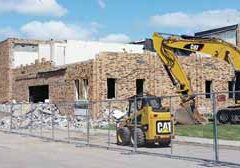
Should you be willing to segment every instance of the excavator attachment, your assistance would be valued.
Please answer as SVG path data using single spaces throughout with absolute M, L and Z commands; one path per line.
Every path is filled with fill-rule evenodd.
M 175 118 L 176 124 L 182 124 L 186 125 L 197 124 L 206 124 L 208 123 L 208 119 L 202 114 L 198 111 L 195 105 L 195 103 L 194 99 L 193 99 L 186 102 L 182 102 L 180 105 L 180 107 L 176 110 L 175 114 Z

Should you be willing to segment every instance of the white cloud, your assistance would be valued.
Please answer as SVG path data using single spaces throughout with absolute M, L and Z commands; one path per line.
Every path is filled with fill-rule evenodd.
M 33 21 L 31 22 L 26 24 L 21 27 L 21 31 L 24 35 L 25 37 L 39 39 L 52 39 L 50 38 L 57 39 L 74 39 L 89 40 L 93 39 L 94 32 L 95 34 L 96 32 L 96 28 L 91 26 L 87 28 L 85 28 L 79 25 L 67 24 L 61 21 L 53 21 L 43 22 L 37 21 Z
M 126 43 L 130 42 L 130 39 L 127 35 L 123 34 L 110 34 L 105 37 L 99 39 L 99 41 L 106 42 L 111 42 L 122 43 Z
M 16 12 L 21 14 L 40 15 L 44 15 L 63 16 L 67 11 L 67 9 L 61 6 L 57 1 L 58 0 L 0 0 L 0 12 Z
M 98 5 L 102 8 L 104 9 L 106 6 L 105 2 L 103 1 L 105 0 L 97 0 Z
M 211 10 L 205 11 L 198 13 L 190 14 L 182 12 L 168 13 L 161 15 L 156 15 L 151 17 L 150 20 L 150 25 L 154 27 L 158 27 L 179 28 L 188 28 L 197 30 L 200 29 L 213 28 L 225 26 L 240 23 L 240 11 L 235 9 L 224 9 L 222 10 Z
M 22 38 L 39 39 L 46 40 L 52 39 L 61 40 L 95 40 L 103 42 L 122 43 L 127 43 L 131 41 L 130 37 L 125 34 L 121 33 L 117 34 L 110 34 L 104 37 L 100 38 L 99 37 L 99 29 L 103 28 L 104 26 L 96 22 L 91 22 L 88 24 L 83 26 L 78 24 L 68 24 L 61 21 L 51 20 L 49 21 L 44 22 L 38 21 L 33 21 L 25 24 L 18 29 L 14 29 L 10 27 L 0 28 L 0 37 L 3 38 L 7 38 L 11 37 Z
M 0 36 L 4 38 L 17 37 L 19 37 L 20 34 L 15 30 L 13 28 L 9 27 L 3 27 L 5 28 L 1 28 L 0 31 Z

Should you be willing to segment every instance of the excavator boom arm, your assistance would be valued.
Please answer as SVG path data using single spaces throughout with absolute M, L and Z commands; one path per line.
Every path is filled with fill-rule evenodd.
M 160 58 L 168 74 L 174 85 L 176 85 L 179 93 L 181 93 L 181 105 L 180 103 L 181 108 L 178 109 L 177 116 L 175 116 L 177 122 L 179 123 L 186 124 L 199 123 L 204 124 L 208 122 L 207 118 L 206 118 L 201 114 L 198 111 L 195 107 L 195 100 L 192 92 L 191 83 L 181 65 L 179 61 L 177 56 L 175 55 L 174 50 L 174 49 L 178 47 L 171 46 L 171 44 L 158 33 L 154 33 L 152 39 L 153 43 L 153 47 L 157 54 Z
M 210 57 L 214 57 L 223 60 L 232 65 L 232 66 L 237 74 L 237 71 L 240 75 L 240 50 L 235 46 L 220 39 L 212 38 L 185 37 L 181 38 L 175 37 L 174 36 L 170 38 L 166 39 L 158 33 L 153 33 L 153 45 L 155 50 L 162 61 L 174 85 L 178 85 L 178 90 L 179 88 L 180 93 L 190 95 L 192 94 L 191 84 L 178 59 L 174 52 L 174 50 L 178 49 L 183 51 L 187 51 L 197 53 L 207 54 Z M 240 84 L 240 78 L 239 81 Z
M 197 52 L 205 54 L 207 54 L 211 57 L 215 57 L 222 60 L 226 61 L 234 67 L 235 71 L 240 71 L 240 50 L 236 47 L 235 46 L 220 39 L 210 38 L 197 38 L 192 37 L 194 38 L 184 38 L 180 39 L 174 38 L 165 39 L 165 43 L 166 43 L 168 47 L 176 49 L 185 50 L 193 52 Z
M 158 33 L 154 33 L 153 36 L 153 46 L 158 55 L 163 63 L 165 68 L 166 69 L 168 74 L 174 85 L 177 85 L 178 92 L 182 94 L 183 95 L 191 95 L 192 93 L 191 84 L 178 59 L 174 53 L 172 49 L 172 47 L 170 47 L 166 44 L 164 42 L 165 39 L 159 34 Z

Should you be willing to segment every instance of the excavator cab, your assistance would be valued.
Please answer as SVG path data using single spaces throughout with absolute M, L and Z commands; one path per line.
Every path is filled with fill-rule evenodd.
M 161 98 L 154 96 L 136 96 L 129 98 L 129 109 L 127 117 L 122 120 L 119 125 L 117 129 L 117 144 L 122 145 L 130 145 L 128 144 L 134 145 L 135 141 L 137 143 L 137 146 L 142 146 L 148 144 L 155 144 L 157 143 L 162 146 L 169 146 L 173 132 L 174 127 L 172 118 L 170 111 L 168 107 L 163 107 L 161 103 Z M 137 140 L 135 140 L 135 132 Z M 135 126 L 136 123 L 136 128 Z
M 159 97 L 139 97 L 137 98 L 136 96 L 136 105 L 135 105 L 135 101 L 133 96 L 132 98 L 134 99 L 129 99 L 129 107 L 128 116 L 129 116 L 134 112 L 135 108 L 135 106 L 136 106 L 137 110 L 141 110 L 145 107 L 148 106 L 152 107 L 153 111 L 157 111 L 161 109 L 162 107 L 161 102 L 161 98 Z

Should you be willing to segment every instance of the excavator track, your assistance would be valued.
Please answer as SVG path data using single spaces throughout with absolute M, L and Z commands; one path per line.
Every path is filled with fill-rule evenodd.
M 240 107 L 229 107 L 225 108 L 218 110 L 217 115 L 217 119 L 218 123 L 223 124 L 229 124 L 227 123 L 236 124 L 240 124 Z

